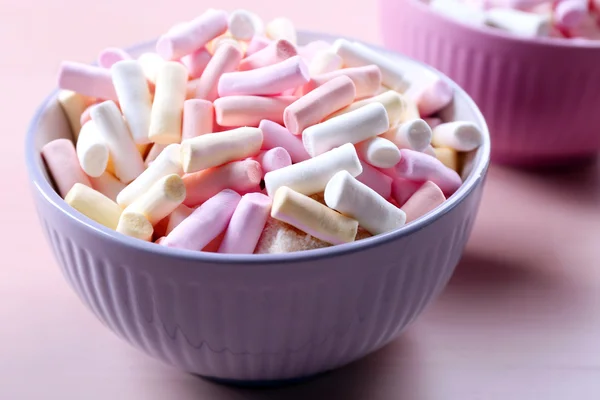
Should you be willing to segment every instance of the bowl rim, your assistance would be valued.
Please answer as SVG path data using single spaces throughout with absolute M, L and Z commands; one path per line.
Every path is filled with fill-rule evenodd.
M 415 7 L 421 11 L 428 14 L 432 17 L 460 27 L 468 31 L 486 36 L 489 38 L 525 45 L 530 45 L 539 46 L 543 48 L 556 48 L 567 49 L 575 51 L 584 50 L 600 50 L 600 40 L 578 40 L 574 45 L 572 39 L 545 37 L 532 37 L 532 38 L 520 36 L 512 33 L 490 27 L 477 27 L 449 17 L 447 15 L 433 11 L 423 0 L 405 0 L 405 3 Z M 394 0 L 380 0 L 380 3 L 386 3 Z M 385 12 L 382 8 L 381 12 Z
M 484 140 L 474 160 L 471 172 L 458 190 L 439 207 L 418 220 L 393 231 L 349 243 L 322 248 L 288 253 L 264 254 L 229 254 L 205 252 L 167 247 L 129 237 L 112 230 L 77 212 L 64 201 L 46 179 L 37 161 L 39 156 L 34 144 L 37 129 L 42 115 L 50 103 L 54 101 L 59 89 L 54 89 L 38 107 L 28 126 L 25 143 L 25 156 L 30 183 L 49 204 L 75 222 L 94 234 L 118 245 L 128 246 L 135 250 L 192 262 L 249 266 L 292 264 L 346 255 L 384 245 L 423 229 L 450 212 L 467 198 L 478 185 L 483 183 L 490 161 L 490 137 L 487 125 L 481 112 L 471 97 L 451 79 L 434 68 L 406 56 L 381 47 L 348 37 L 333 35 L 317 32 L 299 30 L 298 33 L 309 41 L 318 40 L 334 41 L 338 39 L 344 39 L 361 43 L 370 47 L 376 51 L 415 63 L 445 80 L 450 84 L 456 94 L 464 99 L 468 107 L 475 115 L 483 133 Z M 156 41 L 151 40 L 131 46 L 127 50 L 135 52 L 148 47 Z

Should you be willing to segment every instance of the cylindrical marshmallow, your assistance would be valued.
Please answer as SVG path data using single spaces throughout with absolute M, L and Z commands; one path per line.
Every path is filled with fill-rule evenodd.
M 249 43 L 247 48 L 246 53 L 247 58 L 261 50 L 267 47 L 272 41 L 269 39 L 262 36 L 259 36 L 255 35 Z
M 190 215 L 195 210 L 183 204 L 181 204 L 172 212 L 168 218 L 168 223 L 164 234 L 167 235 L 178 225 Z
M 239 49 L 230 44 L 226 44 L 218 48 L 206 67 L 196 86 L 195 98 L 203 99 L 214 102 L 219 97 L 218 90 L 219 81 L 222 75 L 236 70 L 243 56 Z
M 401 159 L 394 169 L 398 177 L 402 177 L 414 181 L 425 181 L 430 180 L 440 187 L 445 194 L 450 195 L 454 193 L 461 185 L 462 181 L 457 172 L 448 168 L 434 157 L 415 151 L 407 149 L 401 149 Z
M 406 215 L 406 223 L 411 222 L 427 213 L 443 203 L 446 199 L 441 189 L 434 183 L 430 181 L 427 181 L 410 197 L 402 207 L 402 209 Z
M 155 160 L 158 156 L 168 145 L 159 144 L 155 143 L 156 144 L 153 144 L 149 151 L 144 160 L 144 164 L 146 168 Z
M 287 129 L 292 133 L 299 136 L 305 129 L 322 121 L 325 117 L 338 110 L 352 103 L 356 95 L 356 89 L 352 80 L 345 76 L 339 76 L 301 97 L 285 109 L 283 118 Z
M 101 67 L 106 68 L 110 68 L 116 63 L 120 61 L 126 60 L 130 60 L 131 56 L 125 51 L 119 48 L 114 47 L 110 47 L 103 50 L 98 56 L 98 63 Z
M 277 147 L 261 152 L 256 158 L 261 165 L 264 174 L 278 169 L 286 167 L 292 164 L 291 158 L 288 152 L 284 148 L 280 147 Z
M 271 217 L 287 223 L 317 238 L 334 245 L 346 243 L 354 241 L 358 228 L 358 222 L 334 211 L 311 198 L 284 186 L 277 189 L 274 196 L 271 212 Z
M 406 98 L 406 106 L 404 109 L 400 119 L 399 122 L 402 123 L 413 120 L 422 118 L 421 117 L 418 108 L 415 102 L 410 99 Z
M 333 45 L 333 49 L 344 61 L 345 67 L 359 67 L 373 64 L 379 67 L 381 74 L 381 80 L 384 85 L 394 90 L 402 92 L 408 87 L 408 83 L 404 78 L 404 74 L 398 67 L 396 62 L 392 59 L 381 54 L 358 42 L 350 42 L 344 39 L 337 39 Z
M 182 140 L 193 138 L 204 134 L 214 132 L 214 108 L 212 103 L 206 100 L 200 99 L 189 99 L 184 102 L 183 121 Z
M 294 56 L 278 63 L 263 67 L 251 70 L 225 73 L 220 77 L 218 85 L 218 92 L 220 97 L 239 95 L 274 95 L 279 94 L 287 90 L 303 85 L 309 81 L 310 77 L 307 66 L 300 56 Z
M 551 21 L 550 17 L 546 15 L 536 14 L 508 8 L 494 8 L 487 11 L 485 15 L 486 23 L 491 26 L 508 31 L 514 34 L 526 37 L 548 36 L 551 29 Z
M 259 193 L 248 193 L 242 197 L 230 221 L 224 237 L 218 251 L 219 253 L 242 254 L 251 254 L 253 253 L 270 213 L 271 207 L 271 201 L 269 197 Z
M 117 226 L 116 231 L 125 235 L 146 241 L 151 241 L 153 233 L 153 227 L 152 225 L 143 214 L 127 210 L 125 210 L 121 215 Z
M 240 195 L 232 190 L 226 189 L 214 196 L 192 212 L 192 214 L 185 219 L 168 234 L 161 244 L 170 247 L 200 251 L 216 237 L 225 230 L 237 206 L 241 199 Z
M 584 19 L 588 11 L 588 0 L 562 0 L 555 3 L 554 13 L 553 17 L 556 24 L 564 28 L 571 28 L 580 24 Z
M 71 141 L 67 139 L 62 138 L 51 141 L 42 147 L 41 154 L 49 171 L 48 171 L 54 182 L 60 196 L 64 198 L 74 185 L 78 183 L 87 186 L 91 186 L 89 179 L 82 169 L 79 163 L 75 147 Z
M 326 74 L 339 69 L 343 68 L 343 61 L 341 57 L 331 50 L 328 49 L 317 52 L 311 60 L 309 66 L 309 72 L 312 77 L 314 77 L 322 74 Z
M 238 40 L 248 41 L 252 39 L 256 34 L 261 32 L 264 28 L 263 23 L 257 15 L 247 10 L 241 9 L 237 9 L 230 14 L 228 21 L 229 32 L 231 33 L 232 37 Z
M 120 181 L 113 175 L 109 172 L 105 172 L 97 178 L 90 178 L 92 188 L 93 188 L 112 200 L 116 202 L 117 195 L 127 186 Z
M 104 195 L 88 186 L 76 182 L 65 197 L 66 203 L 92 220 L 111 229 L 116 230 L 122 210 L 116 203 Z
M 259 127 L 263 133 L 263 142 L 261 147 L 264 151 L 278 147 L 284 148 L 289 154 L 293 163 L 297 163 L 309 159 L 310 157 L 304 148 L 301 138 L 292 134 L 284 127 L 270 120 L 262 120 L 259 125 Z
M 69 90 L 60 90 L 57 96 L 57 100 L 65 114 L 69 122 L 69 123 L 73 137 L 76 141 L 82 126 L 81 117 L 88 106 L 93 100 L 87 97 Z
M 432 131 L 428 124 L 423 119 L 415 119 L 403 123 L 391 129 L 381 136 L 391 141 L 399 148 L 406 148 L 417 151 L 423 151 L 426 147 L 430 145 L 432 138 Z
M 453 91 L 449 84 L 444 80 L 438 77 L 422 89 L 418 94 L 416 100 L 417 107 L 421 116 L 428 116 L 432 115 L 446 107 L 453 99 Z
M 149 167 L 124 189 L 120 192 L 116 202 L 122 207 L 126 207 L 133 203 L 137 198 L 145 193 L 158 180 L 168 175 L 174 174 L 183 175 L 180 159 L 180 144 L 170 144 L 163 150 Z
M 362 169 L 363 169 L 362 173 L 355 178 L 372 189 L 385 199 L 389 199 L 391 194 L 392 188 L 392 178 L 373 167 L 365 162 L 361 161 Z
M 302 134 L 303 143 L 305 148 L 310 155 L 314 157 L 346 143 L 358 143 L 362 141 L 381 134 L 385 132 L 389 129 L 389 120 L 384 106 L 379 103 L 372 103 L 353 111 L 328 120 L 305 129 Z
M 435 150 L 433 146 L 432 145 L 428 145 L 422 152 L 425 154 L 432 156 L 437 158 Z
M 107 100 L 117 100 L 117 95 L 112 80 L 110 70 L 100 67 L 79 63 L 66 61 L 61 64 L 58 76 L 58 87 L 62 89 L 70 90 L 86 96 Z
M 241 71 L 251 70 L 275 64 L 295 56 L 297 55 L 296 47 L 290 42 L 284 39 L 281 39 L 270 43 L 264 48 L 248 56 L 240 62 L 239 69 Z
M 441 118 L 433 117 L 429 117 L 431 118 L 423 118 L 424 121 L 429 125 L 432 130 L 443 122 Z
M 362 227 L 374 235 L 385 233 L 398 228 L 404 225 L 406 221 L 406 214 L 401 210 L 390 203 L 366 185 L 360 182 L 353 177 L 346 171 L 340 171 L 334 175 L 328 183 L 325 189 L 324 196 L 327 206 L 345 215 L 358 221 L 361 227 Z
M 429 7 L 435 12 L 440 13 L 448 17 L 461 22 L 467 24 L 477 27 L 481 27 L 485 26 L 485 12 L 481 8 L 455 0 L 433 0 L 429 2 Z
M 347 170 L 352 176 L 356 176 L 362 173 L 362 167 L 354 146 L 348 143 L 315 157 L 296 164 L 267 173 L 264 177 L 265 185 L 268 194 L 272 197 L 279 187 L 286 186 L 305 195 L 311 195 L 323 191 L 328 181 L 338 172 L 342 170 Z
M 387 111 L 391 128 L 397 125 L 401 118 L 407 105 L 405 98 L 399 93 L 395 91 L 389 90 L 388 91 L 373 97 L 355 102 L 350 105 L 327 117 L 326 119 L 330 119 L 349 112 L 354 111 L 366 105 L 374 103 L 381 103 Z
M 216 123 L 221 126 L 228 127 L 251 126 L 255 127 L 264 119 L 273 121 L 280 124 L 283 124 L 283 116 L 285 108 L 298 99 L 294 96 L 263 97 L 263 96 L 229 96 L 214 100 L 215 117 Z
M 298 46 L 298 54 L 302 56 L 306 61 L 308 63 L 312 62 L 313 59 L 319 52 L 327 50 L 331 50 L 331 43 L 323 40 L 315 40 L 308 43 L 303 46 Z
M 288 253 L 298 251 L 303 251 L 332 246 L 330 244 L 316 238 L 303 232 L 288 224 L 273 218 L 268 218 L 267 222 L 255 250 L 255 254 L 275 254 Z
M 185 186 L 180 176 L 176 174 L 170 174 L 156 181 L 146 192 L 142 194 L 132 203 L 124 211 L 132 211 L 144 215 L 152 225 L 155 225 L 161 220 L 167 216 L 179 206 L 184 200 L 186 196 Z
M 190 79 L 196 79 L 200 77 L 208 64 L 212 56 L 204 46 L 190 54 L 182 57 L 181 61 L 187 68 Z
M 413 181 L 403 178 L 395 177 L 392 182 L 392 197 L 400 207 L 404 205 L 409 198 L 421 187 L 424 182 L 422 181 Z
M 221 191 L 228 188 L 234 190 L 239 193 L 249 192 L 258 188 L 263 176 L 262 169 L 260 163 L 254 160 L 246 160 L 229 163 L 219 167 L 207 169 L 202 171 L 190 174 L 186 174 L 183 178 L 186 188 L 186 197 L 184 204 L 191 207 L 201 204 Z
M 169 31 L 158 39 L 156 46 L 156 50 L 159 55 L 166 60 L 176 60 L 197 50 L 205 46 L 208 42 L 227 31 L 228 27 L 228 17 L 226 12 L 221 10 L 209 9 L 203 14 L 191 21 Z
M 360 159 L 375 167 L 382 168 L 391 168 L 399 162 L 400 158 L 400 152 L 397 146 L 392 142 L 386 139 L 379 137 L 373 137 L 357 144 L 356 145 L 356 149 Z
M 181 159 L 184 172 L 189 173 L 195 172 L 212 167 L 219 166 L 229 162 L 239 160 L 256 155 L 260 150 L 262 143 L 262 132 L 259 128 L 247 127 L 243 127 L 232 130 L 207 134 L 183 141 L 181 145 Z
M 98 130 L 104 139 L 108 147 L 115 170 L 115 174 L 122 182 L 127 183 L 132 181 L 144 171 L 144 165 L 143 160 L 133 140 L 125 122 L 119 110 L 113 101 L 106 101 L 97 105 L 90 110 L 90 115 Z
M 165 60 L 157 54 L 148 52 L 140 55 L 137 60 L 141 64 L 144 74 L 149 81 L 154 84 L 156 80 L 158 73 L 162 66 L 165 62 Z
M 152 100 L 146 77 L 145 76 L 141 64 L 135 60 L 126 60 L 115 63 L 111 68 L 111 72 L 114 86 L 119 100 L 119 104 L 133 138 L 136 144 L 144 144 L 149 143 L 149 137 L 150 117 L 152 106 Z
M 458 151 L 471 151 L 481 146 L 483 140 L 483 136 L 480 130 L 474 123 L 466 121 L 455 121 L 453 122 L 443 123 L 437 126 L 433 131 L 432 144 L 437 147 L 448 147 Z
M 223 35 L 218 37 L 212 41 L 207 45 L 207 48 L 210 53 L 214 55 L 219 48 L 228 45 L 235 47 L 242 55 L 242 59 L 245 55 L 247 45 L 245 42 L 237 40 L 228 35 Z
M 166 62 L 161 66 L 156 79 L 156 85 L 154 99 L 151 112 L 149 131 L 149 140 L 155 143 L 166 144 L 178 143 L 181 141 L 182 119 L 183 107 L 186 94 L 186 86 L 188 78 L 188 73 L 185 67 L 179 62 Z
M 81 129 L 76 145 L 77 154 L 81 167 L 88 176 L 96 178 L 103 174 L 107 167 L 109 156 L 109 149 L 103 137 L 99 132 L 94 121 L 88 121 Z
M 331 80 L 341 76 L 346 76 L 352 80 L 356 88 L 356 98 L 361 98 L 370 97 L 376 94 L 379 90 L 381 83 L 381 73 L 379 68 L 375 64 L 361 67 L 339 69 L 325 74 L 314 76 L 309 83 L 306 84 L 304 88 L 304 93 L 308 93 L 315 88 L 320 86 Z
M 449 148 L 443 147 L 439 147 L 437 148 L 433 148 L 434 154 L 436 158 L 442 162 L 445 166 L 458 172 L 458 153 L 454 150 Z
M 267 37 L 273 40 L 284 39 L 289 41 L 294 44 L 298 43 L 297 42 L 297 37 L 296 30 L 293 24 L 289 19 L 283 17 L 279 17 L 270 21 L 266 26 L 265 32 Z

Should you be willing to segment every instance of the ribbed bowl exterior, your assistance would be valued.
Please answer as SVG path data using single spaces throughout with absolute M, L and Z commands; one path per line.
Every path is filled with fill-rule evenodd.
M 455 22 L 431 11 L 427 5 L 415 0 L 379 0 L 384 43 L 386 47 L 428 64 L 447 75 L 461 86 L 475 101 L 486 118 L 492 140 L 492 161 L 514 164 L 545 164 L 559 162 L 565 159 L 590 155 L 600 150 L 600 47 L 552 44 L 548 41 L 520 39 L 510 35 L 476 29 Z

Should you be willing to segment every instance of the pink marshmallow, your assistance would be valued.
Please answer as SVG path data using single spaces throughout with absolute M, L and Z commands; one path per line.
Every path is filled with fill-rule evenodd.
M 415 182 L 407 179 L 401 178 L 394 178 L 392 182 L 392 198 L 394 199 L 398 206 L 402 207 L 413 194 L 422 186 L 424 182 Z
M 218 97 L 218 89 L 219 81 L 223 74 L 236 70 L 243 56 L 239 49 L 229 43 L 218 47 L 215 53 L 207 65 L 195 87 L 194 97 L 211 101 L 215 101 Z
M 430 181 L 427 181 L 409 198 L 401 208 L 406 213 L 406 223 L 413 221 L 431 211 L 443 203 L 446 199 L 441 189 L 434 183 Z
M 582 23 L 588 12 L 588 0 L 559 0 L 554 7 L 554 15 L 553 15 L 555 23 L 562 28 L 570 29 L 575 27 Z
M 232 216 L 218 251 L 219 253 L 242 254 L 251 254 L 253 253 L 270 213 L 271 205 L 271 201 L 269 197 L 260 193 L 248 193 L 243 196 L 240 201 Z
M 407 149 L 401 149 L 401 159 L 394 168 L 395 171 L 398 176 L 414 181 L 425 181 L 429 180 L 437 184 L 445 194 L 450 195 L 456 191 L 461 186 L 462 181 L 457 172 L 447 167 L 440 161 L 434 157 L 423 153 Z
M 81 168 L 74 145 L 70 140 L 61 138 L 52 141 L 43 146 L 41 154 L 48 168 L 50 174 L 56 186 L 61 197 L 65 197 L 70 190 L 76 183 L 80 183 L 89 187 L 93 187 L 92 186 L 88 177 Z
M 443 122 L 440 118 L 435 117 L 432 117 L 428 118 L 423 118 L 423 119 L 429 126 L 432 130 Z
M 331 44 L 325 41 L 321 40 L 316 40 L 298 48 L 298 53 L 306 62 L 310 62 L 312 59 L 318 52 L 331 49 Z
M 98 63 L 101 67 L 105 68 L 109 68 L 118 61 L 127 60 L 131 59 L 131 56 L 125 51 L 119 48 L 111 47 L 105 49 L 99 54 L 98 59 Z
M 229 96 L 216 99 L 214 102 L 215 114 L 215 118 L 218 125 L 227 127 L 250 126 L 258 126 L 261 120 L 266 119 L 274 121 L 278 123 L 283 123 L 283 115 L 285 108 L 298 99 L 294 96 L 279 96 L 275 97 L 253 96 Z
M 362 173 L 355 178 L 372 189 L 385 199 L 389 199 L 391 195 L 392 189 L 392 178 L 386 175 L 375 168 L 364 162 L 360 160 L 362 167 Z
M 158 39 L 156 46 L 156 50 L 159 55 L 166 60 L 175 60 L 192 53 L 206 45 L 209 41 L 226 32 L 228 28 L 228 17 L 226 11 L 210 9 L 200 16 L 189 22 L 173 28 Z
M 259 36 L 255 35 L 251 40 L 248 45 L 248 47 L 246 51 L 246 56 L 248 57 L 267 47 L 271 42 L 272 41 L 267 38 L 262 36 Z
M 449 84 L 442 79 L 437 78 L 421 91 L 416 98 L 416 102 L 420 116 L 430 116 L 441 110 L 451 102 L 453 98 L 453 91 Z
M 382 76 L 380 69 L 375 65 L 368 65 L 365 66 L 349 68 L 345 68 L 318 75 L 312 78 L 310 82 L 303 87 L 303 93 L 307 93 L 324 84 L 327 82 L 340 76 L 347 76 L 352 80 L 356 88 L 356 99 L 377 95 L 380 89 Z
M 276 147 L 269 150 L 263 151 L 255 158 L 261 165 L 264 174 L 282 168 L 286 167 L 292 164 L 291 158 L 289 153 L 285 149 L 281 147 Z
M 294 88 L 306 84 L 310 79 L 307 65 L 299 56 L 295 56 L 275 64 L 251 70 L 225 73 L 220 77 L 218 85 L 218 92 L 221 97 L 238 95 L 276 95 L 288 89 Z
M 160 244 L 169 247 L 200 251 L 222 232 L 226 229 L 235 210 L 241 199 L 240 195 L 234 191 L 229 189 L 225 189 L 212 197 L 185 219 L 168 234 Z
M 73 91 L 89 97 L 97 98 L 105 100 L 113 100 L 117 102 L 118 98 L 112 82 L 112 78 L 110 69 L 74 62 L 65 61 L 61 65 L 58 78 L 58 84 L 59 88 Z
M 260 121 L 259 127 L 263 133 L 263 138 L 262 149 L 267 150 L 282 146 L 289 154 L 293 163 L 304 161 L 310 158 L 303 145 L 301 137 L 295 136 L 284 127 L 270 120 L 264 120 Z
M 275 64 L 295 56 L 297 55 L 296 47 L 290 42 L 284 39 L 280 39 L 269 44 L 264 48 L 247 57 L 240 62 L 239 70 L 243 71 L 255 69 Z
M 212 133 L 214 130 L 214 110 L 213 105 L 210 101 L 199 99 L 189 99 L 184 102 L 183 118 L 182 139 L 183 140 L 199 136 L 208 133 Z
M 181 58 L 181 62 L 185 65 L 188 70 L 190 79 L 195 79 L 200 78 L 202 74 L 207 66 L 212 56 L 204 46 L 192 53 Z

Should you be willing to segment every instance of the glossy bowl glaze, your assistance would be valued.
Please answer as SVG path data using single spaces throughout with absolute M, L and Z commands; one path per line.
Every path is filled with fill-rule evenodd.
M 554 40 L 547 38 L 525 39 L 495 29 L 479 29 L 457 22 L 434 12 L 425 4 L 417 0 L 380 0 L 380 14 L 385 46 L 436 68 L 459 84 L 475 101 L 486 118 L 492 139 L 492 161 L 517 165 L 536 165 L 553 164 L 594 155 L 600 149 L 600 43 L 574 44 L 566 40 Z
M 442 206 L 415 222 L 397 231 L 349 244 L 297 253 L 273 255 L 227 255 L 172 249 L 130 238 L 100 226 L 68 206 L 53 190 L 40 156 L 40 148 L 51 139 L 71 136 L 67 122 L 53 94 L 42 105 L 31 123 L 26 142 L 26 155 L 33 194 L 43 229 L 66 279 L 89 309 L 111 330 L 142 351 L 186 371 L 231 382 L 261 383 L 306 377 L 342 366 L 380 348 L 398 336 L 421 312 L 444 287 L 460 257 L 471 230 L 478 208 L 488 164 L 490 147 L 486 124 L 475 104 L 458 86 L 448 80 L 456 92 L 454 103 L 445 111 L 446 116 L 474 121 L 484 133 L 484 143 L 474 158 L 463 186 Z M 399 62 L 431 74 L 438 73 L 406 58 L 378 49 Z M 300 36 L 302 42 L 318 39 L 333 40 L 328 36 L 303 32 Z M 150 43 L 133 49 L 134 54 L 152 48 Z

